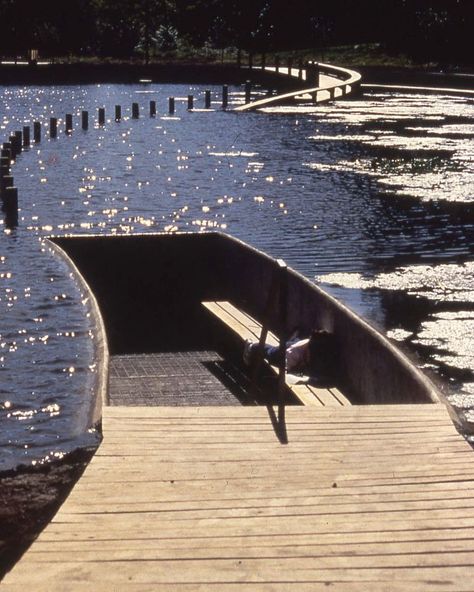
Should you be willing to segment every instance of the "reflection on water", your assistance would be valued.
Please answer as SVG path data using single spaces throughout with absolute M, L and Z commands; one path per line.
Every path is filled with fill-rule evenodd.
M 224 230 L 286 261 L 311 279 L 315 279 L 420 356 L 420 365 L 431 367 L 457 392 L 451 399 L 461 407 L 474 409 L 472 346 L 470 333 L 473 305 L 473 147 L 474 121 L 470 99 L 375 94 L 360 100 L 333 105 L 268 108 L 265 113 L 239 114 L 203 109 L 203 87 L 150 85 L 102 85 L 55 87 L 0 87 L 0 132 L 3 137 L 38 118 L 46 126 L 50 116 L 60 117 L 58 140 L 47 139 L 20 155 L 13 172 L 20 193 L 20 222 L 17 229 L 3 231 L 0 254 L 0 312 L 2 316 L 0 343 L 0 409 L 3 425 L 1 445 L 9 454 L 3 467 L 22 459 L 37 460 L 69 449 L 64 436 L 74 431 L 74 419 L 93 375 L 91 337 L 79 289 L 42 249 L 41 238 L 47 234 L 163 232 Z M 91 113 L 91 127 L 86 133 L 79 128 L 79 115 L 84 108 Z M 70 137 L 63 134 L 65 113 L 74 113 L 75 129 Z M 106 125 L 99 128 L 94 120 L 98 107 L 106 107 Z M 157 100 L 157 118 L 147 117 L 147 100 Z M 168 116 L 168 96 L 178 96 L 175 116 Z M 116 104 L 122 104 L 123 119 L 119 123 L 110 118 Z M 187 94 L 196 95 L 196 111 L 186 112 Z M 131 119 L 131 103 L 140 102 L 141 118 Z M 242 89 L 230 89 L 232 101 L 242 102 Z

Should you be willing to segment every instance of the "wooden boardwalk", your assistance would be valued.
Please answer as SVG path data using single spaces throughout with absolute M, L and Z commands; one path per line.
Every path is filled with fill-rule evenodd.
M 269 409 L 262 407 L 108 407 L 104 409 L 104 442 L 77 485 L 54 519 L 1 584 L 6 591 L 146 591 L 285 591 L 312 592 L 321 590 L 362 591 L 472 591 L 474 568 L 474 453 L 462 437 L 458 435 L 443 405 L 393 406 L 287 407 L 285 427 L 289 443 L 283 444 Z

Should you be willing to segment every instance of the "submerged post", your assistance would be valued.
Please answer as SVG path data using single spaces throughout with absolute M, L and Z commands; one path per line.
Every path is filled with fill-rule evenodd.
M 175 98 L 173 97 L 169 97 L 169 114 L 174 114 L 175 112 Z
M 250 103 L 251 99 L 251 83 L 248 79 L 245 84 L 245 102 L 246 104 Z
M 57 118 L 51 117 L 50 120 L 50 138 L 56 138 L 57 136 Z
M 30 126 L 23 126 L 23 147 L 29 147 L 30 145 Z
M 6 175 L 1 178 L 0 179 L 0 195 L 3 199 L 4 198 L 6 190 L 14 185 L 14 179 L 12 175 Z
M 222 92 L 222 107 L 223 109 L 227 109 L 228 103 L 228 85 L 223 85 Z
M 98 111 L 98 124 L 99 126 L 103 126 L 105 123 L 105 108 L 99 108 Z
M 15 156 L 21 153 L 22 151 L 23 136 L 22 131 L 15 131 L 14 135 L 13 136 L 13 142 L 14 146 Z
M 3 193 L 3 207 L 6 215 L 5 220 L 5 224 L 7 228 L 11 228 L 18 225 L 18 191 L 16 187 L 10 186 L 5 189 Z
M 115 105 L 115 121 L 117 122 L 121 121 L 122 117 L 122 113 L 121 106 L 119 105 Z
M 132 118 L 134 119 L 138 119 L 139 117 L 139 107 L 138 103 L 134 102 L 133 104 L 132 102 Z
M 41 141 L 41 124 L 39 121 L 35 121 L 33 125 L 33 131 L 34 139 L 35 143 L 40 143 Z
M 89 124 L 89 116 L 88 111 L 82 111 L 81 116 L 81 125 L 83 130 L 88 130 Z
M 192 110 L 194 107 L 194 99 L 193 95 L 188 95 L 187 100 L 187 110 Z
M 72 133 L 73 129 L 73 127 L 72 114 L 66 114 L 65 132 L 68 135 Z
M 155 117 L 156 115 L 156 101 L 152 100 L 151 100 L 149 104 L 149 111 L 150 117 Z

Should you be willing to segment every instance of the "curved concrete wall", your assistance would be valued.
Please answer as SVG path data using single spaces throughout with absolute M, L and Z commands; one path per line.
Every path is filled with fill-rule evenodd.
M 54 256 L 61 258 L 69 268 L 71 276 L 78 285 L 84 295 L 83 303 L 85 302 L 93 336 L 94 352 L 94 361 L 96 368 L 94 375 L 94 397 L 86 401 L 76 417 L 75 431 L 78 435 L 87 431 L 87 430 L 100 424 L 102 417 L 102 405 L 108 403 L 108 379 L 109 357 L 108 346 L 105 327 L 97 301 L 94 294 L 75 264 L 65 251 L 58 246 L 53 240 L 45 239 L 46 246 Z

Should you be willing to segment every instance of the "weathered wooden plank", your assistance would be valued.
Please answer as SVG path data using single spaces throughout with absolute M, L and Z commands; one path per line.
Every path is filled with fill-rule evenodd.
M 356 590 L 466 590 L 466 572 L 474 563 L 474 466 L 472 449 L 456 434 L 448 415 L 433 405 L 434 415 L 405 405 L 405 410 L 341 409 L 341 414 L 322 408 L 287 410 L 289 445 L 280 445 L 265 409 L 211 412 L 204 417 L 194 410 L 133 410 L 126 418 L 123 411 L 104 409 L 104 443 L 62 509 L 3 584 L 5 590 L 30 589 L 65 590 L 81 590 L 84 585 L 102 590 L 210 590 L 313 590 L 323 589 Z M 149 426 L 139 436 L 143 421 Z

